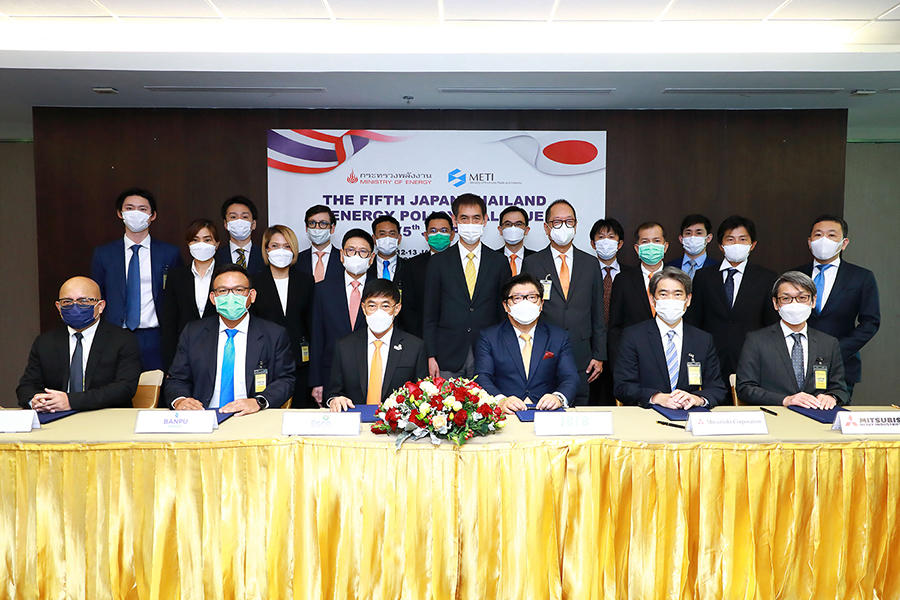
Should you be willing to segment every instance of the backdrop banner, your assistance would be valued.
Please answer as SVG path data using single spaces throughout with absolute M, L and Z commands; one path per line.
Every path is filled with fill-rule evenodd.
M 485 230 L 484 243 L 497 249 L 503 245 L 497 228 L 500 213 L 508 206 L 519 206 L 528 213 L 531 229 L 525 241 L 528 248 L 541 249 L 548 243 L 543 227 L 545 208 L 556 199 L 565 198 L 575 207 L 579 223 L 575 245 L 590 252 L 589 233 L 592 222 L 605 215 L 606 131 L 322 130 L 296 129 L 268 130 L 267 141 L 269 224 L 285 224 L 296 230 L 303 249 L 310 245 L 305 235 L 304 213 L 312 205 L 323 204 L 333 208 L 338 221 L 334 240 L 337 246 L 346 231 L 357 226 L 371 232 L 371 221 L 385 213 L 400 221 L 402 235 L 401 256 L 410 256 L 425 250 L 424 218 L 433 211 L 450 211 L 450 204 L 457 195 L 473 192 L 486 200 L 490 224 Z

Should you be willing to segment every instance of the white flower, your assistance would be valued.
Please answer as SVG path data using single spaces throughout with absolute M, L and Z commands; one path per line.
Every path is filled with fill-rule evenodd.
M 505 427 L 507 422 L 506 420 L 502 420 L 497 422 L 496 425 L 497 428 L 503 428 Z
M 423 417 L 429 413 L 431 409 L 430 405 L 424 402 L 419 406 L 419 414 Z
M 447 417 L 442 413 L 437 413 L 432 419 L 432 424 L 435 430 L 439 430 L 447 427 Z
M 449 396 L 445 398 L 444 397 L 443 402 L 442 402 L 444 406 L 448 408 L 452 408 L 455 402 L 456 402 L 454 397 L 453 396 Z
M 452 405 L 453 411 L 457 411 L 461 410 L 463 406 L 461 402 L 457 401 L 453 401 Z
M 438 388 L 431 382 L 427 381 L 423 381 L 419 386 L 420 390 L 430 396 L 437 395 L 439 392 Z

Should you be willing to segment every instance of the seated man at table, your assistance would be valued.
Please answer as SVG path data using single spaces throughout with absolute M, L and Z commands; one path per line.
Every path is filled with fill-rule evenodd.
M 56 412 L 70 410 L 88 410 L 117 407 L 131 407 L 141 371 L 141 357 L 137 339 L 131 331 L 116 326 L 99 318 L 105 307 L 99 287 L 94 281 L 86 277 L 73 277 L 61 285 L 56 307 L 65 325 L 38 336 L 32 345 L 27 364 L 16 391 L 19 404 L 24 408 L 31 408 L 39 412 Z
M 647 408 L 654 403 L 673 409 L 688 409 L 695 406 L 712 407 L 723 402 L 726 396 L 726 390 L 721 378 L 718 358 L 711 335 L 685 323 L 682 318 L 691 301 L 691 277 L 676 267 L 665 267 L 652 275 L 649 282 L 649 290 L 655 317 L 624 329 L 614 369 L 614 393 L 619 401 L 627 405 L 639 405 Z
M 816 287 L 812 279 L 806 274 L 796 271 L 788 271 L 777 279 L 772 290 L 772 303 L 781 318 L 780 322 L 748 334 L 741 353 L 736 376 L 736 390 L 739 398 L 745 403 L 789 406 L 793 405 L 818 409 L 830 409 L 847 402 L 849 398 L 845 383 L 843 361 L 838 340 L 806 325 L 816 301 Z
M 194 321 L 186 325 L 179 339 L 178 346 L 163 389 L 165 404 L 176 410 L 218 409 L 223 413 L 251 414 L 269 407 L 279 407 L 286 403 L 293 393 L 295 361 L 290 349 L 290 342 L 286 329 L 247 312 L 257 296 L 245 268 L 232 264 L 225 264 L 218 268 L 213 277 L 210 300 L 216 307 L 217 315 Z
M 358 404 L 380 404 L 393 391 L 408 382 L 426 377 L 428 373 L 423 341 L 418 338 L 395 327 L 394 322 L 401 309 L 401 293 L 396 283 L 389 279 L 370 278 L 364 287 L 361 304 L 367 327 L 357 329 L 336 343 L 325 404 L 334 412 L 347 410 Z
M 489 394 L 506 397 L 499 404 L 505 412 L 525 410 L 527 404 L 535 403 L 539 410 L 553 410 L 573 402 L 580 381 L 570 344 L 568 333 L 563 329 L 539 319 L 543 305 L 540 283 L 534 276 L 526 272 L 509 279 L 501 289 L 500 297 L 507 317 L 503 322 L 482 331 L 475 350 L 475 370 L 478 382 Z

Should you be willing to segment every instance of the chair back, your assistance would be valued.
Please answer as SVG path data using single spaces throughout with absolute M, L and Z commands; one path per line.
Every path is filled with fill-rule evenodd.
M 145 371 L 141 374 L 136 392 L 132 400 L 133 407 L 147 409 L 157 407 L 164 376 L 163 371 L 159 370 Z
M 745 406 L 746 404 L 740 401 L 737 395 L 736 388 L 736 374 L 733 373 L 729 375 L 729 381 L 731 393 L 732 398 L 734 406 Z

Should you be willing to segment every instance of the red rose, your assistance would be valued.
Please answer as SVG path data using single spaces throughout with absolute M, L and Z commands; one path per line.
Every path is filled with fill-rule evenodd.
M 458 426 L 462 426 L 466 423 L 468 415 L 466 409 L 462 409 L 457 411 L 453 419 L 454 423 Z
M 437 377 L 433 379 L 433 384 L 439 389 L 443 386 L 446 381 L 443 377 Z
M 416 383 L 410 382 L 405 383 L 405 387 L 410 394 L 416 399 L 420 399 L 422 395 L 422 391 Z
M 500 417 L 502 415 L 502 411 L 500 407 L 498 406 L 494 408 L 494 413 L 496 417 Z
M 396 424 L 399 419 L 399 415 L 397 410 L 394 406 L 394 408 L 389 409 L 385 415 L 385 420 L 392 424 Z
M 379 420 L 371 427 L 371 431 L 375 434 L 387 434 L 387 427 L 384 421 Z
M 484 417 L 490 417 L 494 410 L 487 404 L 482 404 L 477 408 L 477 412 Z
M 429 402 L 429 405 L 434 409 L 439 409 L 442 407 L 443 403 L 443 399 L 439 397 L 432 397 Z
M 461 387 L 457 387 L 453 389 L 453 395 L 456 400 L 461 402 L 465 401 L 468 395 L 468 389 Z

